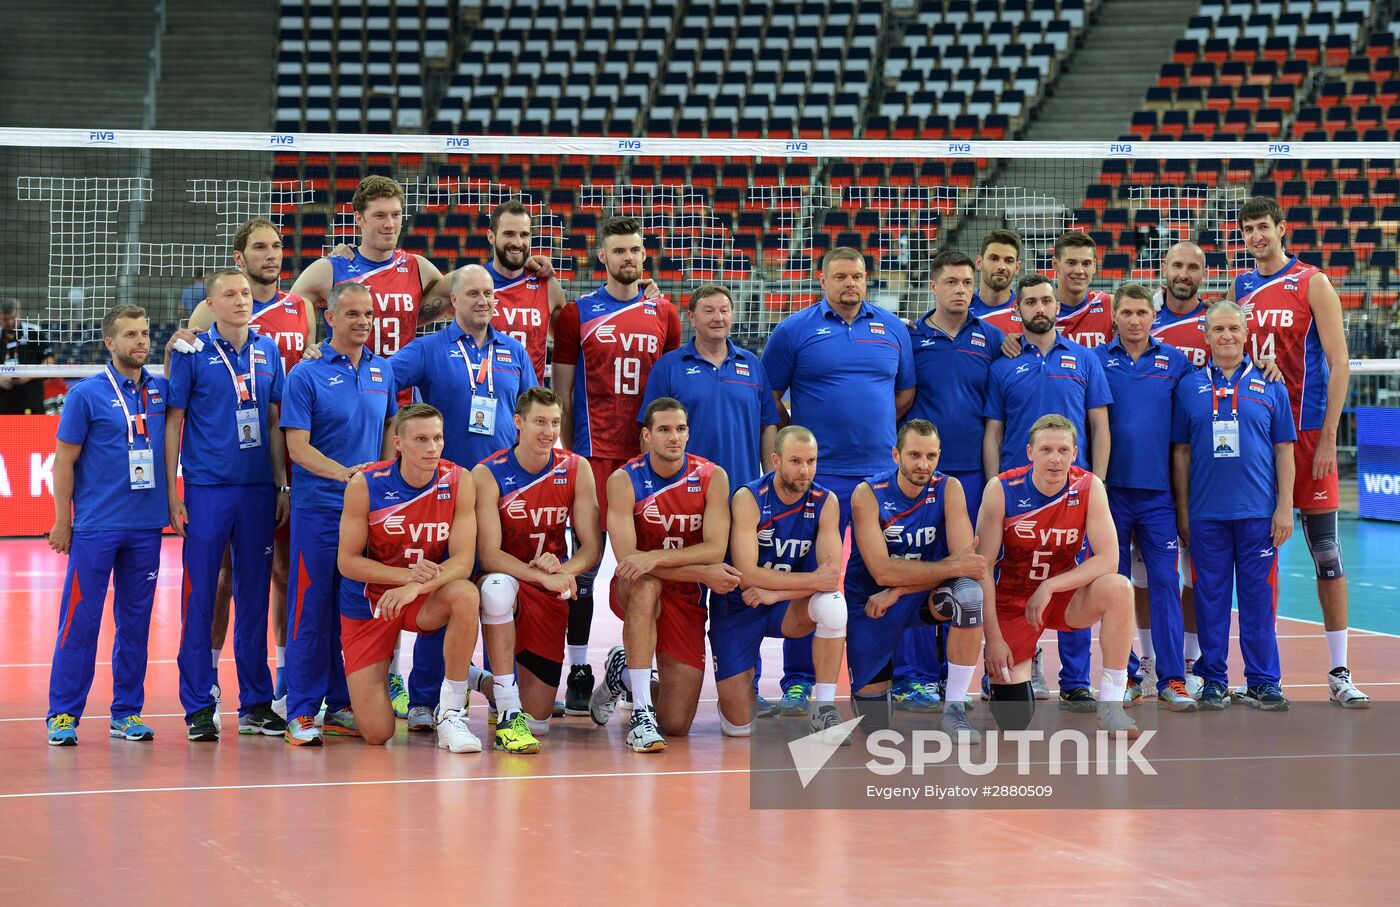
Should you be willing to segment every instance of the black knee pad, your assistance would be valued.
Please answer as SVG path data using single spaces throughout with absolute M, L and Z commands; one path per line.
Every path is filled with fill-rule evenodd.
M 965 578 L 958 578 L 940 585 L 932 591 L 924 610 L 930 612 L 925 621 L 935 616 L 941 622 L 950 622 L 953 627 L 962 628 L 978 627 L 982 625 L 983 590 L 978 582 Z
M 1337 537 L 1337 512 L 1322 514 L 1301 514 L 1301 525 L 1309 551 L 1315 565 L 1315 573 L 1318 579 L 1330 580 L 1343 578 L 1344 574 L 1340 548 Z
M 1022 683 L 1012 684 L 992 684 L 990 709 L 999 729 L 1004 731 L 1023 730 L 1029 726 L 1035 711 L 1035 700 L 1031 682 L 1027 681 Z
M 875 696 L 865 697 L 853 694 L 851 702 L 854 713 L 863 719 L 859 726 L 867 735 L 879 730 L 886 729 L 890 726 L 892 714 L 892 705 L 889 693 L 887 692 Z
M 589 641 L 594 611 L 594 600 L 591 587 L 585 595 L 581 581 L 577 597 L 569 602 L 566 626 L 566 642 L 571 645 L 587 645 Z

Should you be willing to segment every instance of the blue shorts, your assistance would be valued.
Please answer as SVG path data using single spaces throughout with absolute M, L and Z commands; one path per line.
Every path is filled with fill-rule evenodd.
M 711 595 L 711 603 L 709 637 L 715 677 L 717 682 L 755 668 L 758 664 L 761 644 L 764 638 L 783 638 L 782 625 L 791 601 L 753 607 L 746 605 L 736 593 L 725 595 Z
M 865 612 L 866 596 L 848 598 L 848 617 L 846 647 L 852 692 L 857 691 L 875 682 L 892 678 L 895 653 L 906 628 L 926 625 L 920 615 L 929 597 L 929 592 L 924 591 L 901 596 L 879 619 L 868 617 Z

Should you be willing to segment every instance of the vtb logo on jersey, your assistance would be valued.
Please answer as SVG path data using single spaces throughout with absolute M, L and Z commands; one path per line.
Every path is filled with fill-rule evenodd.
M 446 522 L 412 523 L 407 523 L 407 516 L 402 514 L 395 514 L 386 518 L 383 523 L 385 533 L 392 535 L 407 535 L 412 542 L 443 542 L 448 540 L 450 524 Z
M 522 498 L 517 497 L 506 506 L 506 514 L 514 520 L 524 521 L 528 520 L 534 527 L 563 525 L 567 521 L 569 512 L 567 507 L 549 507 L 529 508 Z
M 659 338 L 652 334 L 624 333 L 618 333 L 615 325 L 607 324 L 599 327 L 592 335 L 599 343 L 613 343 L 620 344 L 624 352 L 636 351 L 641 352 L 656 353 L 659 349 Z
M 1262 310 L 1256 309 L 1252 314 L 1252 318 L 1259 328 L 1291 328 L 1294 323 L 1294 312 L 1288 309 L 1268 309 Z
M 381 293 L 375 292 L 374 294 L 377 310 L 382 311 L 413 312 L 415 305 L 412 294 L 404 293 Z M 399 270 L 406 270 L 405 267 Z
M 688 531 L 696 532 L 700 531 L 703 519 L 703 514 L 663 514 L 654 500 L 647 503 L 643 508 L 642 515 L 645 521 L 661 527 L 665 531 L 669 533 L 673 531 Z
M 1049 527 L 1038 529 L 1035 521 L 1022 520 L 1016 523 L 1014 527 L 1015 534 L 1019 538 L 1036 542 L 1042 545 L 1051 546 L 1076 545 L 1079 541 L 1079 530 L 1075 528 Z
M 774 527 L 758 528 L 757 533 L 758 541 L 761 547 L 770 547 L 773 543 L 775 531 Z

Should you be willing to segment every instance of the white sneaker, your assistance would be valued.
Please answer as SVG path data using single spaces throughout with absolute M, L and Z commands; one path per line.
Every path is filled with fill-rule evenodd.
M 1044 676 L 1042 650 L 1038 647 L 1032 661 L 1032 667 L 1031 682 L 1033 694 L 1036 700 L 1049 700 L 1049 690 Z
M 1123 732 L 1130 740 L 1138 737 L 1140 732 L 1138 726 L 1126 713 L 1121 703 L 1099 701 L 1097 705 L 1097 725 L 1099 730 L 1111 733 Z
M 1199 699 L 1204 689 L 1205 683 L 1204 679 L 1194 674 L 1193 671 L 1196 659 L 1187 659 L 1184 664 L 1185 674 L 1185 680 L 1188 693 L 1195 699 Z
M 435 721 L 432 709 L 425 706 L 415 706 L 410 708 L 407 714 L 407 729 L 411 732 L 431 732 L 435 726 Z
M 1154 698 L 1157 693 L 1159 678 L 1155 668 L 1155 658 L 1151 656 L 1144 656 L 1140 660 L 1141 687 L 1143 698 Z
M 627 746 L 635 752 L 647 753 L 663 751 L 667 745 L 659 729 L 654 707 L 646 706 L 632 710 L 626 742 Z
M 468 723 L 468 712 L 464 709 L 455 709 L 444 712 L 439 709 L 436 724 L 438 746 L 454 753 L 479 753 L 482 749 L 481 741 L 472 732 Z
M 222 724 L 219 707 L 221 703 L 221 688 L 216 682 L 211 688 L 211 695 L 214 700 L 214 708 L 213 719 L 215 727 L 221 731 L 222 729 Z
M 287 702 L 287 696 L 272 700 L 271 707 L 276 714 L 284 720 L 286 720 Z
M 1353 682 L 1348 668 L 1343 666 L 1333 669 L 1328 676 L 1328 681 L 1331 701 L 1335 702 L 1343 708 L 1354 709 L 1365 709 L 1370 707 L 1370 698 L 1356 687 Z

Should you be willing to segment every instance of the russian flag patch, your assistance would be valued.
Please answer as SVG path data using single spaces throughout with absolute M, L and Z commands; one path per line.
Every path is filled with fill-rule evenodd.
M 879 322 L 872 322 L 870 325 L 870 333 L 873 335 L 884 336 L 886 332 L 883 324 Z
M 740 376 L 749 377 L 751 373 L 748 364 L 743 362 L 736 362 L 735 367 L 736 374 Z

